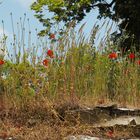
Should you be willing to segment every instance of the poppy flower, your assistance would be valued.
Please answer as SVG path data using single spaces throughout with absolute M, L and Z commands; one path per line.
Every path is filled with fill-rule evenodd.
M 113 137 L 113 131 L 109 130 L 111 131 L 108 131 L 106 135 L 109 137 Z
M 135 58 L 135 54 L 134 53 L 130 53 L 129 56 L 130 59 L 134 59 Z
M 5 62 L 2 60 L 0 60 L 0 65 L 3 65 Z
M 64 65 L 64 61 L 63 61 L 59 64 Z
M 55 34 L 50 34 L 50 39 L 55 39 Z
M 48 66 L 49 60 L 48 59 L 44 59 L 43 61 L 43 65 L 46 66 Z
M 52 50 L 49 50 L 48 49 L 47 54 L 50 58 L 54 58 L 54 55 Z
M 140 67 L 140 60 L 138 60 L 137 63 Z
M 110 53 L 109 56 L 110 59 L 116 59 L 118 57 L 117 53 L 113 52 L 114 53 Z

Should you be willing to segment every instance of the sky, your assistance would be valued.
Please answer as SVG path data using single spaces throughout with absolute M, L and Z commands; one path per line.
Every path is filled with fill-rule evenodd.
M 25 12 L 27 16 L 26 17 L 26 23 L 28 18 L 30 19 L 30 24 L 34 26 L 31 26 L 31 28 L 32 32 L 35 28 L 37 28 L 41 29 L 42 27 L 40 23 L 38 21 L 33 15 L 34 14 L 33 11 L 30 10 L 30 5 L 36 0 L 3 0 L 2 4 L 0 6 L 0 21 L 4 20 L 5 31 L 6 33 L 11 34 L 12 34 L 12 26 L 10 13 L 12 13 L 13 17 L 14 25 L 16 29 L 17 22 L 19 22 L 21 17 L 23 20 Z M 0 32 L 2 32 L 2 24 L 0 24 Z
M 34 16 L 34 12 L 30 10 L 30 5 L 36 0 L 3 0 L 3 2 L 0 6 L 0 21 L 4 20 L 5 32 L 11 34 L 12 32 L 12 27 L 10 13 L 12 13 L 14 22 L 14 26 L 16 26 L 16 23 L 19 22 L 20 17 L 24 18 L 24 14 L 25 12 L 27 16 L 26 19 L 29 18 L 30 20 L 30 24 L 34 26 L 32 26 L 32 31 L 36 28 L 40 29 L 44 28 L 42 26 Z M 97 14 L 97 12 L 95 12 L 95 16 L 91 15 L 87 16 L 86 18 L 80 25 L 86 21 L 87 21 L 88 24 L 90 21 L 90 23 L 87 29 L 86 30 L 90 29 L 90 28 L 95 22 Z M 0 33 L 2 33 L 2 24 L 0 24 Z M 91 22 L 91 18 L 93 19 Z M 49 14 L 48 12 L 47 14 Z
M 1 36 L 3 32 L 3 28 L 2 19 L 4 22 L 4 32 L 8 37 L 8 42 L 12 42 L 12 35 L 13 31 L 11 19 L 10 13 L 12 13 L 13 23 L 14 28 L 14 32 L 18 33 L 17 32 L 17 23 L 19 23 L 21 18 L 23 22 L 25 12 L 26 14 L 26 20 L 25 24 L 26 30 L 25 32 L 26 34 L 28 29 L 29 31 L 29 28 L 27 20 L 29 17 L 30 23 L 30 29 L 32 33 L 32 40 L 34 41 L 36 37 L 35 35 L 36 33 L 35 29 L 39 30 L 43 29 L 43 27 L 41 23 L 34 17 L 34 12 L 30 9 L 30 5 L 36 0 L 1 0 L 0 1 L 2 1 L 2 4 L 0 4 L 0 36 Z M 97 17 L 98 13 L 97 10 L 94 10 L 94 13 L 93 11 L 88 14 L 87 15 L 83 21 L 78 25 L 77 25 L 76 29 L 78 29 L 82 24 L 86 22 L 86 24 L 84 28 L 84 32 L 86 36 L 88 36 L 93 26 L 97 21 Z M 101 36 L 103 36 L 105 34 L 105 30 L 107 29 L 103 28 L 105 29 L 101 32 Z M 99 24 L 103 22 L 102 20 L 97 22 L 99 23 Z M 50 15 L 49 11 L 48 13 L 45 13 L 49 15 Z

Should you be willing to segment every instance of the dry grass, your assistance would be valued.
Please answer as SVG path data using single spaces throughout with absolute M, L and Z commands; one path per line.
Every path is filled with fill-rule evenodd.
M 21 102 L 20 104 L 15 102 L 14 104 L 9 104 L 9 103 L 11 99 L 9 98 L 5 104 L 3 104 L 3 108 L 1 108 L 0 115 L 1 120 L 0 123 L 0 136 L 4 138 L 10 137 L 14 137 L 18 140 L 35 140 L 33 139 L 40 140 L 62 140 L 66 137 L 70 135 L 85 135 L 103 137 L 109 138 L 114 137 L 124 137 L 133 136 L 129 134 L 132 131 L 121 128 L 115 128 L 111 127 L 105 128 L 98 128 L 93 125 L 95 124 L 84 124 L 79 121 L 79 118 L 76 118 L 72 121 L 66 120 L 64 119 L 65 111 L 67 111 L 71 109 L 75 109 L 89 107 L 93 107 L 97 105 L 101 105 L 101 102 L 99 102 L 95 99 L 91 101 L 89 98 L 84 98 L 80 100 L 76 103 L 75 101 L 75 104 L 71 104 L 70 99 L 68 101 L 67 99 L 60 102 L 59 98 L 53 102 L 51 101 L 46 98 L 40 99 L 31 99 L 28 103 L 21 106 Z M 106 105 L 111 103 L 112 102 L 106 101 L 104 101 L 103 104 Z M 113 129 L 113 135 L 109 135 L 108 132 Z

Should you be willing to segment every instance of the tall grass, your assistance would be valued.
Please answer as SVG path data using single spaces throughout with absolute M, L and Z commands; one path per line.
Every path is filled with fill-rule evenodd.
M 109 38 L 105 38 L 105 42 L 101 41 L 98 47 L 95 47 L 95 38 L 99 33 L 101 27 L 105 25 L 105 22 L 100 28 L 95 25 L 92 30 L 90 35 L 87 39 L 83 32 L 85 25 L 84 23 L 77 33 L 70 26 L 61 37 L 58 36 L 54 39 L 47 40 L 43 38 L 36 37 L 36 41 L 32 42 L 32 34 L 30 27 L 29 19 L 27 19 L 28 25 L 28 31 L 25 27 L 26 15 L 20 21 L 15 28 L 11 13 L 13 33 L 13 39 L 12 43 L 7 42 L 7 38 L 4 33 L 0 43 L 4 51 L 5 49 L 6 55 L 1 55 L 0 59 L 5 61 L 4 65 L 0 65 L 0 116 L 1 118 L 0 123 L 0 135 L 19 136 L 19 139 L 61 139 L 70 134 L 79 134 L 87 132 L 90 132 L 86 126 L 80 126 L 79 123 L 74 127 L 66 122 L 60 122 L 60 117 L 63 121 L 63 114 L 65 110 L 72 108 L 98 105 L 101 104 L 117 103 L 121 106 L 131 106 L 140 107 L 140 82 L 139 78 L 140 74 L 140 63 L 136 63 L 139 59 L 139 54 L 135 52 L 135 58 L 131 59 L 128 57 L 130 53 L 122 54 L 120 50 L 116 59 L 109 58 L 109 55 L 113 52 L 117 53 L 117 46 L 111 42 Z M 54 52 L 54 57 L 52 58 L 47 55 L 47 50 L 50 49 Z M 46 67 L 42 63 L 45 58 L 49 61 Z M 2 132 L 7 132 L 3 134 Z
M 5 59 L 5 64 L 0 66 L 1 82 L 1 95 L 4 96 L 4 100 L 3 104 L 11 104 L 16 105 L 17 101 L 20 105 L 18 106 L 26 105 L 34 100 L 38 101 L 48 99 L 46 100 L 54 101 L 59 100 L 59 102 L 67 101 L 72 104 L 78 103 L 84 99 L 88 104 L 93 104 L 100 103 L 100 99 L 104 103 L 111 101 L 117 102 L 124 105 L 128 104 L 130 105 L 139 106 L 139 90 L 140 86 L 139 73 L 139 67 L 136 63 L 132 63 L 127 57 L 119 55 L 117 59 L 113 60 L 108 57 L 109 53 L 110 53 L 116 49 L 115 45 L 109 45 L 109 43 L 105 46 L 99 46 L 96 49 L 93 44 L 96 34 L 99 30 L 98 26 L 93 28 L 91 35 L 88 39 L 84 36 L 83 31 L 84 25 L 80 28 L 78 34 L 70 27 L 64 35 L 58 39 L 57 36 L 55 41 L 50 39 L 50 42 L 44 42 L 43 38 L 37 38 L 36 42 L 31 43 L 31 32 L 29 27 L 26 33 L 24 25 L 25 23 L 26 15 L 24 15 L 24 19 L 17 23 L 17 27 L 15 30 L 11 13 L 12 26 L 13 30 L 13 41 L 11 44 L 13 51 L 9 51 L 9 46 L 4 45 L 7 52 L 7 59 Z M 49 58 L 46 53 L 48 49 L 52 49 L 54 52 L 54 58 Z M 42 62 L 45 58 L 49 59 L 49 63 L 47 67 L 43 66 Z M 30 28 L 30 26 L 28 18 L 28 24 Z M 28 35 L 28 38 L 24 37 Z

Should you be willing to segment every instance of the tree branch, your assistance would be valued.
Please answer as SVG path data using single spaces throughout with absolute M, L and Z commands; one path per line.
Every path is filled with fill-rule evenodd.
M 92 7 L 98 7 L 103 6 L 110 7 L 114 4 L 116 0 L 112 0 L 112 2 L 108 4 L 107 2 L 105 3 L 100 3 L 92 5 Z
M 114 4 L 116 0 L 112 0 L 112 1 L 109 5 L 110 7 Z

